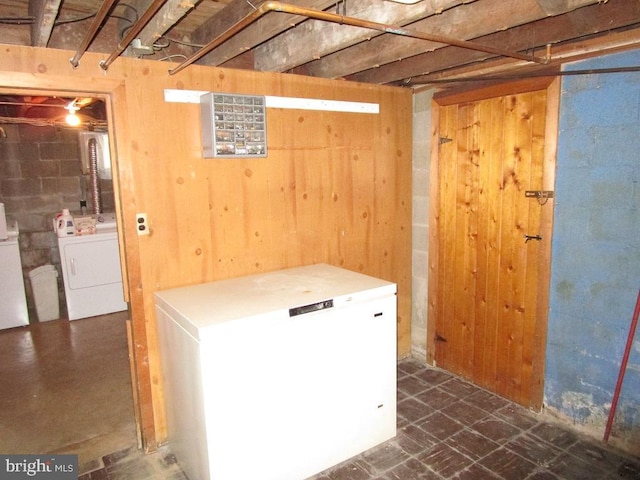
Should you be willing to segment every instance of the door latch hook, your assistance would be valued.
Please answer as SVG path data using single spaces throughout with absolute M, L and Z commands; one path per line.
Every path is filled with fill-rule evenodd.
M 542 237 L 539 235 L 524 235 L 525 241 L 525 243 L 527 243 L 531 240 L 538 240 L 538 241 L 542 240 Z

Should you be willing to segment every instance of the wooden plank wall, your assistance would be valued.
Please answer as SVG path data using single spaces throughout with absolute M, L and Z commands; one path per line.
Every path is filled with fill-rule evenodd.
M 551 87 L 552 78 L 496 86 L 485 90 L 434 98 L 433 136 L 446 139 L 433 152 L 434 174 L 432 192 L 430 255 L 430 300 L 429 335 L 432 354 L 429 361 L 473 381 L 481 386 L 530 408 L 539 408 L 542 400 L 543 368 L 549 281 L 549 264 L 552 230 L 552 205 L 524 196 L 527 190 L 553 190 L 555 132 L 547 124 L 557 126 L 557 108 L 553 99 L 558 86 Z M 525 242 L 524 235 L 541 235 L 542 241 Z
M 97 64 L 104 56 L 86 53 L 76 71 L 68 63 L 73 53 L 4 45 L 0 63 L 0 90 L 69 91 L 104 95 L 110 103 L 111 129 L 115 135 L 116 161 L 114 177 L 130 298 L 132 348 L 139 419 L 145 447 L 150 450 L 166 437 L 161 376 L 156 338 L 153 292 L 162 289 L 319 262 L 325 262 L 398 283 L 398 355 L 404 356 L 410 352 L 411 246 L 411 196 L 412 102 L 410 90 L 294 76 L 193 66 L 174 76 L 168 76 L 169 63 L 120 58 L 104 73 Z M 370 102 L 380 104 L 379 115 L 278 109 L 268 109 L 268 159 L 204 159 L 201 154 L 199 105 L 163 102 L 165 88 Z M 152 235 L 136 235 L 135 213 L 146 212 Z M 239 345 L 238 355 L 245 353 Z

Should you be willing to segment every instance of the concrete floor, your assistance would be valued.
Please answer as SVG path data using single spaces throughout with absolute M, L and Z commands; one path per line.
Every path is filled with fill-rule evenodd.
M 125 326 L 127 311 L 114 314 L 74 321 L 58 320 L 0 331 L 0 377 L 2 384 L 0 391 L 0 450 L 3 454 L 20 454 L 69 453 L 78 454 L 80 471 L 86 470 L 103 456 L 137 444 Z
M 166 445 L 150 456 L 138 449 L 133 409 L 125 328 L 126 312 L 76 321 L 59 320 L 0 332 L 0 454 L 70 453 L 79 455 L 80 480 L 187 480 L 175 457 Z M 520 407 L 449 374 L 408 359 L 398 363 L 398 434 L 395 438 L 342 464 L 316 475 L 312 480 L 421 480 L 426 479 L 561 480 L 640 480 L 640 461 L 525 410 Z

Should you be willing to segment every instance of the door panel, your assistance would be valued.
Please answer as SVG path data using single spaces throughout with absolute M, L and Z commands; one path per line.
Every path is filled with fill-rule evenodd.
M 63 244 L 65 265 L 65 273 L 70 289 L 83 289 L 103 285 L 118 283 L 122 283 L 122 274 L 120 266 L 119 248 L 117 238 L 114 234 L 104 234 L 82 237 L 88 241 L 83 241 L 79 238 L 74 238 L 72 243 Z
M 539 350 L 541 322 L 546 323 L 546 313 L 539 311 L 539 298 L 548 287 L 548 278 L 540 278 L 548 269 L 540 270 L 541 261 L 550 247 L 551 236 L 550 225 L 540 223 L 542 209 L 552 209 L 552 202 L 524 196 L 526 191 L 544 190 L 545 174 L 545 133 L 547 114 L 547 89 L 538 90 L 437 107 L 440 144 L 437 161 L 438 180 L 434 247 L 438 249 L 430 283 L 437 280 L 432 318 L 436 364 L 503 396 L 526 406 L 539 405 L 543 370 L 534 364 L 543 357 Z M 526 240 L 526 235 L 542 236 L 542 240 Z

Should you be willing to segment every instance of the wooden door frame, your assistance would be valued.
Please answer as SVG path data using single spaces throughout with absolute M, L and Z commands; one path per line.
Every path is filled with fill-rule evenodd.
M 118 224 L 118 237 L 123 279 L 124 296 L 129 308 L 129 318 L 126 325 L 134 412 L 138 447 L 150 451 L 157 450 L 157 444 L 151 387 L 152 383 L 148 359 L 148 345 L 143 301 L 141 289 L 133 287 L 140 284 L 141 275 L 137 237 L 134 224 L 129 228 L 123 221 L 124 213 L 123 209 L 133 209 L 135 204 L 134 194 L 125 187 L 131 184 L 130 169 L 122 166 L 131 164 L 127 123 L 127 104 L 124 81 L 96 77 L 88 78 L 73 76 L 35 75 L 17 72 L 0 71 L 0 92 L 15 94 L 51 96 L 86 96 L 104 99 L 106 105 L 110 147 L 116 154 L 112 156 L 115 205 L 115 212 Z
M 427 363 L 435 366 L 436 322 L 438 291 L 440 284 L 438 263 L 440 254 L 438 232 L 440 187 L 439 182 L 439 108 L 444 106 L 533 91 L 547 90 L 547 104 L 545 130 L 543 190 L 553 191 L 555 186 L 556 159 L 557 153 L 560 98 L 560 86 L 561 82 L 559 77 L 541 77 L 503 84 L 497 84 L 478 89 L 449 91 L 437 93 L 433 96 L 431 114 L 431 145 L 430 160 L 428 275 L 427 310 Z M 538 274 L 539 294 L 537 300 L 537 312 L 534 344 L 533 373 L 532 398 L 531 409 L 538 411 L 542 408 L 544 388 L 544 373 L 545 365 L 551 267 L 551 240 L 538 250 L 540 266 Z M 554 202 L 552 197 L 549 207 L 541 210 L 540 233 L 544 238 L 552 239 Z

